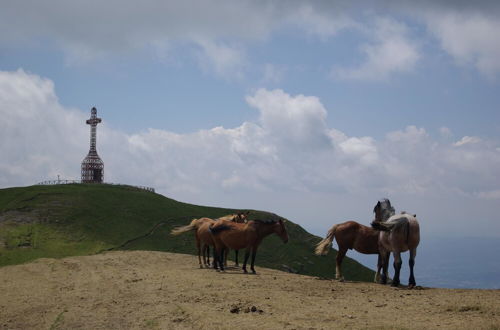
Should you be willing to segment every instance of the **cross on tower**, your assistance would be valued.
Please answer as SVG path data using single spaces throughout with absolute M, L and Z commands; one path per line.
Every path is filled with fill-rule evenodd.
M 91 126 L 90 147 L 91 152 L 92 151 L 96 151 L 96 127 L 98 123 L 101 123 L 102 119 L 97 117 L 97 110 L 94 106 L 91 110 L 91 115 L 90 119 L 86 120 L 86 124 L 92 125 Z
M 88 154 L 82 162 L 81 167 L 81 179 L 82 183 L 103 183 L 103 173 L 104 163 L 99 157 L 96 150 L 96 128 L 97 124 L 101 122 L 101 118 L 97 118 L 97 111 L 94 106 L 91 110 L 91 115 L 90 119 L 86 120 L 86 124 L 88 124 L 91 126 L 90 143 L 90 149 Z

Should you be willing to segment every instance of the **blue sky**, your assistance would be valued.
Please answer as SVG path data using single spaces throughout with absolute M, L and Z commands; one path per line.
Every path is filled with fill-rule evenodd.
M 424 235 L 500 237 L 500 33 L 500 5 L 493 1 L 458 2 L 440 1 L 373 1 L 370 5 L 341 1 L 148 1 L 137 3 L 126 1 L 21 1 L 0 3 L 0 153 L 0 187 L 28 185 L 55 178 L 79 179 L 80 163 L 88 150 L 89 128 L 84 123 L 94 105 L 104 123 L 98 126 L 98 152 L 105 163 L 105 181 L 151 186 L 166 196 L 188 202 L 220 206 L 261 209 L 277 212 L 321 236 L 335 223 L 351 219 L 367 224 L 372 220 L 371 211 L 378 198 L 389 197 L 397 209 L 418 213 Z

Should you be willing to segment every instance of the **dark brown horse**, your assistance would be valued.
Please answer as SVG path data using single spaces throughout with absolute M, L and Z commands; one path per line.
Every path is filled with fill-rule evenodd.
M 377 271 L 374 281 L 379 283 L 380 275 L 380 271 L 382 267 L 382 261 L 379 252 L 379 247 L 378 243 L 379 235 L 379 231 L 367 226 L 365 226 L 355 221 L 347 221 L 347 222 L 336 224 L 329 230 L 326 237 L 318 243 L 315 250 L 315 254 L 320 255 L 326 255 L 329 251 L 334 238 L 337 242 L 338 246 L 338 250 L 336 258 L 336 279 L 342 281 L 344 280 L 341 269 L 341 265 L 348 249 L 354 249 L 359 252 L 365 254 L 379 254 L 378 258 Z M 388 198 L 378 202 L 383 203 L 388 205 L 388 210 L 392 207 Z
M 206 217 L 197 219 L 193 219 L 189 225 L 174 228 L 171 232 L 172 235 L 179 235 L 186 232 L 193 231 L 195 232 L 196 246 L 198 251 L 198 255 L 200 268 L 206 267 L 210 266 L 209 257 L 209 246 L 215 246 L 212 236 L 209 231 L 209 226 L 220 220 L 221 221 L 242 222 L 246 221 L 248 213 L 239 212 L 239 213 L 228 215 L 214 220 Z M 203 254 L 203 265 L 202 263 L 201 254 Z M 237 252 L 236 250 L 236 264 L 237 262 Z
M 258 247 L 264 238 L 270 234 L 274 233 L 282 239 L 285 244 L 288 240 L 288 235 L 283 219 L 275 221 L 251 220 L 246 223 L 238 223 L 226 221 L 219 221 L 209 227 L 213 237 L 216 251 L 215 255 L 221 271 L 224 270 L 222 259 L 223 253 L 225 249 L 233 249 L 237 250 L 245 248 L 246 249 L 243 266 L 243 272 L 247 273 L 246 265 L 251 252 L 252 253 L 251 266 L 251 271 L 255 274 L 254 266 L 256 254 Z M 218 266 L 214 264 L 214 269 Z

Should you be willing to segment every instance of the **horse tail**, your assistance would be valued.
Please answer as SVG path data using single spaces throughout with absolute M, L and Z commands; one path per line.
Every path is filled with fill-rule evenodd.
M 407 245 L 409 245 L 410 231 L 410 224 L 408 220 L 406 223 L 405 229 L 406 231 L 406 239 Z
M 216 235 L 221 232 L 226 230 L 230 230 L 232 227 L 228 225 L 224 224 L 219 224 L 215 226 L 213 224 L 208 227 L 210 228 L 208 228 L 211 234 Z
M 172 235 L 176 236 L 189 231 L 196 230 L 198 226 L 197 224 L 197 220 L 199 219 L 193 219 L 189 225 L 177 227 L 175 228 L 171 231 L 171 235 Z
M 336 230 L 339 225 L 340 224 L 335 224 L 328 232 L 326 237 L 316 245 L 315 254 L 318 255 L 326 255 L 329 251 L 334 238 L 335 238 L 335 234 Z
M 372 228 L 376 230 L 383 231 L 391 231 L 394 226 L 393 224 L 389 224 L 382 222 L 377 221 L 373 221 L 371 224 Z

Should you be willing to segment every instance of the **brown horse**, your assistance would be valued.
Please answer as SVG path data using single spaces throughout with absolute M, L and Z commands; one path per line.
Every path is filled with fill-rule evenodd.
M 236 214 L 233 214 L 218 218 L 217 220 L 223 220 L 230 221 L 238 223 L 246 223 L 250 212 L 248 211 L 246 212 L 240 212 Z M 238 259 L 238 250 L 234 250 L 235 252 L 235 266 L 237 267 L 239 266 Z M 204 227 L 203 230 L 203 234 L 211 237 L 211 235 L 209 232 L 208 227 Z M 230 251 L 226 251 L 224 264 L 227 266 L 227 259 L 229 252 Z M 207 251 L 207 255 L 209 255 L 209 248 L 208 244 L 206 247 Z M 215 246 L 213 244 L 209 246 Z
M 216 252 L 215 255 L 221 271 L 225 270 L 222 263 L 222 258 L 224 250 L 229 248 L 237 250 L 246 248 L 243 266 L 244 273 L 248 273 L 246 267 L 250 252 L 252 253 L 251 266 L 251 271 L 255 274 L 254 266 L 256 254 L 258 247 L 264 238 L 270 234 L 274 233 L 282 239 L 285 244 L 288 240 L 288 235 L 283 219 L 276 221 L 251 220 L 246 223 L 238 223 L 226 221 L 221 221 L 209 226 L 210 231 L 214 240 Z M 214 262 L 214 268 L 218 267 Z
M 382 283 L 385 284 L 387 281 L 387 272 L 390 252 L 393 252 L 395 274 L 392 282 L 392 286 L 398 286 L 400 283 L 400 271 L 402 263 L 401 256 L 401 252 L 410 251 L 409 265 L 410 269 L 409 285 L 410 289 L 416 285 L 414 274 L 414 267 L 417 247 L 420 240 L 420 235 L 419 224 L 415 215 L 411 215 L 404 212 L 397 214 L 385 219 L 381 215 L 386 211 L 382 210 L 387 206 L 378 203 L 375 207 L 378 211 L 375 219 L 372 223 L 372 227 L 380 231 L 378 243 L 383 265 Z
M 338 245 L 338 250 L 336 258 L 336 279 L 342 281 L 344 280 L 341 270 L 341 265 L 348 249 L 354 249 L 358 252 L 365 254 L 379 254 L 378 258 L 377 271 L 374 281 L 378 283 L 380 276 L 380 271 L 382 267 L 382 261 L 379 252 L 378 239 L 379 231 L 354 221 L 347 221 L 347 222 L 336 224 L 329 230 L 326 237 L 316 245 L 315 255 L 325 255 L 329 252 L 331 244 L 335 238 Z M 387 203 L 389 211 L 391 209 L 390 202 L 387 198 L 378 203 Z
M 212 236 L 209 231 L 209 226 L 219 220 L 223 221 L 240 222 L 246 221 L 248 213 L 243 213 L 239 212 L 239 213 L 229 215 L 219 218 L 215 220 L 206 217 L 198 219 L 193 219 L 189 225 L 174 228 L 171 232 L 172 235 L 178 235 L 187 232 L 191 231 L 195 231 L 196 246 L 198 251 L 198 255 L 200 268 L 203 268 L 204 264 L 206 268 L 210 265 L 209 258 L 209 247 L 214 246 L 214 242 Z M 203 265 L 202 263 L 201 254 L 203 254 Z M 236 258 L 237 260 L 237 253 Z
M 216 222 L 213 219 L 204 217 L 199 219 L 193 219 L 189 225 L 174 228 L 171 232 L 172 235 L 179 235 L 186 232 L 193 231 L 195 232 L 196 245 L 198 252 L 199 266 L 203 269 L 203 265 L 208 266 L 209 262 L 208 255 L 205 254 L 209 246 L 215 245 L 211 236 L 208 231 L 208 226 Z M 203 263 L 202 265 L 201 253 L 203 252 Z

